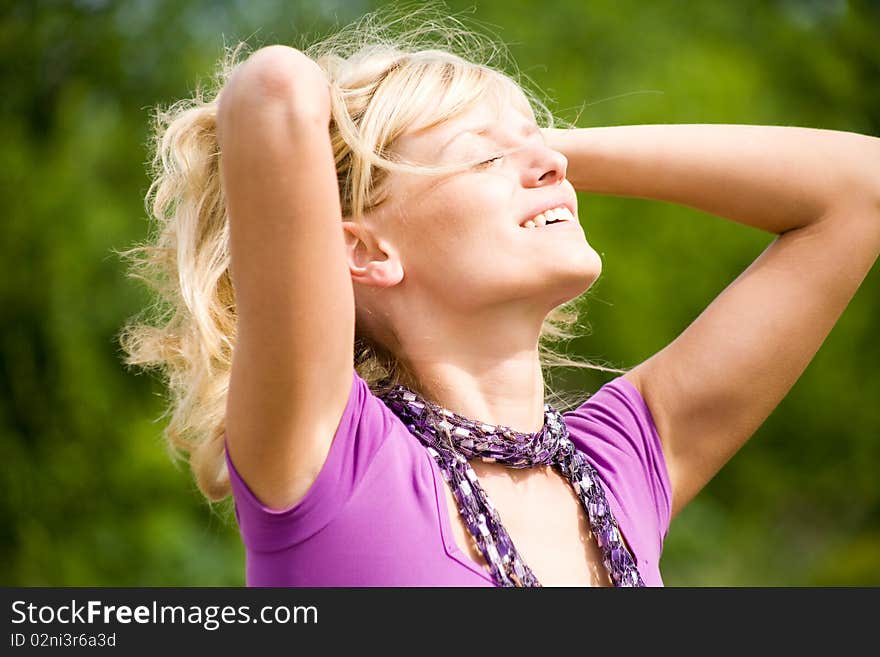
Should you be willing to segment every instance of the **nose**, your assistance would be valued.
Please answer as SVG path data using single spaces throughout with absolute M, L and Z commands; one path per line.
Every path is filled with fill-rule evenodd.
M 543 145 L 538 145 L 532 153 L 531 166 L 527 167 L 527 179 L 525 183 L 533 186 L 552 185 L 560 183 L 566 178 L 568 159 L 560 152 Z

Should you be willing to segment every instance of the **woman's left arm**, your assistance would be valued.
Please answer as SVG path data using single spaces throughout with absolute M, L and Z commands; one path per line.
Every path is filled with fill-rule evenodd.
M 568 157 L 568 178 L 578 191 L 661 200 L 681 204 L 779 235 L 671 344 L 622 375 L 639 390 L 652 412 L 662 442 L 673 491 L 673 517 L 681 510 L 754 433 L 797 381 L 864 280 L 880 253 L 880 139 L 855 133 L 795 127 L 711 124 L 673 124 L 542 130 L 548 145 Z

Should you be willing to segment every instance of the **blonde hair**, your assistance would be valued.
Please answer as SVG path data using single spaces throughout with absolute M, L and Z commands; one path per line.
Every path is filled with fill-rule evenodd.
M 155 111 L 152 138 L 151 184 L 146 195 L 146 210 L 154 222 L 149 240 L 119 254 L 131 260 L 129 276 L 141 280 L 154 291 L 154 303 L 123 327 L 118 338 L 125 353 L 125 364 L 163 373 L 169 394 L 165 438 L 171 459 L 188 459 L 200 492 L 210 501 L 220 501 L 231 493 L 223 449 L 226 403 L 237 323 L 235 297 L 230 275 L 229 222 L 219 172 L 220 154 L 215 132 L 218 94 L 248 47 L 242 42 L 224 52 L 209 89 L 197 87 L 193 96 Z M 403 9 L 399 19 L 388 9 L 375 11 L 302 50 L 322 67 L 330 82 L 332 114 L 329 130 L 336 166 L 343 215 L 357 218 L 383 200 L 382 184 L 390 171 L 414 171 L 434 176 L 467 167 L 473 163 L 441 167 L 403 161 L 390 149 L 395 138 L 429 115 L 431 125 L 450 119 L 484 98 L 509 100 L 544 127 L 555 127 L 553 115 L 517 72 L 511 77 L 493 62 L 506 53 L 497 42 L 464 27 L 455 17 L 438 13 L 429 4 Z M 541 365 L 546 377 L 554 367 L 577 367 L 620 373 L 624 370 L 570 358 L 553 347 L 577 336 L 577 298 L 549 312 L 538 340 Z M 354 367 L 377 394 L 398 381 L 413 382 L 400 361 L 357 328 Z M 571 406 L 578 401 L 551 390 L 556 405 Z

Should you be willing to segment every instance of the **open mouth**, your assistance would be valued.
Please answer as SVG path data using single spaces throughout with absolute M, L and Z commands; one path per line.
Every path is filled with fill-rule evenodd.
M 538 215 L 523 222 L 520 226 L 527 229 L 538 228 L 566 222 L 573 221 L 574 217 L 569 209 L 564 206 L 560 206 L 539 214 Z

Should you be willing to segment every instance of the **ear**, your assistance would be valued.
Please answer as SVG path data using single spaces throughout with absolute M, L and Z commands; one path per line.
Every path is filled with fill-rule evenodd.
M 342 221 L 347 259 L 353 282 L 379 287 L 389 287 L 397 284 L 403 279 L 403 269 L 396 249 L 383 239 L 377 239 L 368 227 L 361 223 L 353 221 Z

